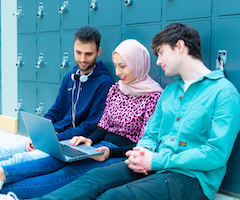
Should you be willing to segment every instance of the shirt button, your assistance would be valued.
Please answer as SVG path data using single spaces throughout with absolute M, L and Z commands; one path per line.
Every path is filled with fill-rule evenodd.
M 182 100 L 182 96 L 180 96 L 179 99 Z
M 180 121 L 181 118 L 179 117 L 177 117 L 177 121 Z
M 174 137 L 171 137 L 170 140 L 173 141 L 174 141 Z

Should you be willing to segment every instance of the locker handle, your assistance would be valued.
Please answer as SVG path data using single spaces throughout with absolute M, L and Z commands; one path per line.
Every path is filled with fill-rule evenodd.
M 132 0 L 124 0 L 124 5 L 127 6 L 131 6 L 132 4 Z
M 227 50 L 219 50 L 218 52 L 218 56 L 216 60 L 216 65 L 215 69 L 218 70 L 220 69 L 221 70 L 225 72 L 225 65 L 227 61 Z
M 62 14 L 67 11 L 68 7 L 68 0 L 66 0 L 62 3 L 64 4 L 60 7 L 62 8 L 59 8 L 58 12 L 61 14 Z
M 91 4 L 90 5 L 90 10 L 92 11 L 97 9 L 97 6 L 98 0 L 92 0 Z
M 61 62 L 60 68 L 63 69 L 67 66 L 68 60 L 68 53 L 66 52 L 64 52 L 62 63 Z
M 22 66 L 22 54 L 20 52 L 19 54 L 16 65 L 18 67 Z
M 22 100 L 20 98 L 17 105 L 17 109 L 16 107 L 15 112 L 19 113 L 22 109 Z
M 41 115 L 43 113 L 44 109 L 44 103 L 40 102 L 39 108 L 38 106 L 35 110 L 35 114 L 37 115 Z
M 22 14 L 22 8 L 23 7 L 19 6 L 17 12 L 12 14 L 14 15 L 12 16 L 17 16 L 15 17 L 20 18 Z
M 39 5 L 37 14 L 37 18 L 42 18 L 43 16 L 43 2 L 40 2 Z
M 43 53 L 41 53 L 40 52 L 39 57 L 37 64 L 35 66 L 36 68 L 40 68 L 43 63 Z

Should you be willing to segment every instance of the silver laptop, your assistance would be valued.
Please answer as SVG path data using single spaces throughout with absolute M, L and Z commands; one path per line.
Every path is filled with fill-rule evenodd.
M 69 145 L 70 138 L 69 140 L 65 140 L 59 141 L 52 123 L 51 120 L 47 119 L 43 117 L 37 116 L 26 112 L 20 111 L 22 118 L 27 130 L 30 137 L 31 137 L 33 144 L 35 148 L 40 150 L 51 155 L 52 156 L 61 160 L 65 162 L 70 162 L 83 159 L 89 158 L 90 156 L 99 155 L 105 152 L 102 151 L 100 152 L 96 152 L 96 148 L 83 144 L 81 144 L 77 146 L 73 146 Z

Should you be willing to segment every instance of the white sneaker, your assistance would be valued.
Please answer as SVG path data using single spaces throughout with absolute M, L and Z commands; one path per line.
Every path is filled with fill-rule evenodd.
M 4 183 L 0 178 L 0 190 L 1 190 L 4 184 Z
M 0 200 L 19 200 L 17 196 L 12 192 L 8 192 L 7 194 L 0 194 Z

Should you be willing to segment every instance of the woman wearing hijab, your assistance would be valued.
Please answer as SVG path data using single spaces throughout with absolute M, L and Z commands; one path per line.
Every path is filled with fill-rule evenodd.
M 150 55 L 148 51 L 142 44 L 135 40 L 129 39 L 120 43 L 112 53 L 112 58 L 116 74 L 121 79 L 110 88 L 106 101 L 106 106 L 102 116 L 98 124 L 98 128 L 87 138 L 80 136 L 73 137 L 69 144 L 76 146 L 81 143 L 95 146 L 97 151 L 104 151 L 102 155 L 95 156 L 89 159 L 68 163 L 63 162 L 50 156 L 45 158 L 31 161 L 12 166 L 8 166 L 0 168 L 0 175 L 5 181 L 0 193 L 6 193 L 10 191 L 14 192 L 19 198 L 27 198 L 38 197 L 55 190 L 71 182 L 91 169 L 119 161 L 125 158 L 125 152 L 133 148 L 144 133 L 145 126 L 155 109 L 157 102 L 162 91 L 162 87 L 148 75 L 150 68 Z

